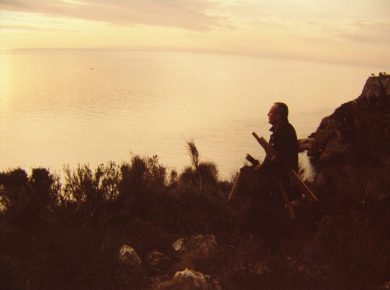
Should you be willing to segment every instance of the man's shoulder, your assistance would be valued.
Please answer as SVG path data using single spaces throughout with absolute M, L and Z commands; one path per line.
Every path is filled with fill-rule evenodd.
M 295 135 L 295 129 L 291 123 L 287 122 L 285 123 L 284 123 L 280 126 L 279 131 L 282 132 L 291 133 L 292 131 Z
M 280 140 L 285 140 L 282 142 L 288 142 L 297 140 L 297 135 L 295 130 L 293 126 L 289 123 L 286 123 L 284 124 L 278 128 L 277 136 L 276 138 Z

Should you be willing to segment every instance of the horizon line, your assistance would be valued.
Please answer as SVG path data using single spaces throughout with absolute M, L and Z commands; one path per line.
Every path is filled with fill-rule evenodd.
M 0 48 L 0 53 L 8 52 L 27 51 L 72 51 L 80 50 L 88 51 L 86 50 L 105 51 L 123 51 L 146 52 L 160 52 L 183 53 L 193 53 L 219 55 L 229 55 L 246 57 L 257 58 L 273 59 L 293 61 L 298 61 L 314 63 L 320 63 L 338 65 L 345 65 L 363 67 L 361 66 L 383 67 L 382 71 L 386 65 L 380 64 L 364 63 L 360 63 L 349 61 L 319 59 L 313 58 L 305 58 L 297 56 L 279 55 L 264 53 L 249 52 L 227 51 L 204 49 L 173 48 L 171 47 L 160 48 L 146 47 L 142 48 L 132 47 L 23 47 L 25 48 L 18 47 L 13 48 Z

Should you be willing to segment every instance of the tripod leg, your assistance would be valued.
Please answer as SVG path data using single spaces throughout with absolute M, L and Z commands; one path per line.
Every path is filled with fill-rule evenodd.
M 290 170 L 289 174 L 296 183 L 303 191 L 304 195 L 312 202 L 319 202 L 318 198 L 300 178 L 297 173 L 293 170 Z
M 281 180 L 280 179 L 279 177 L 275 178 L 277 179 L 278 186 L 283 198 L 284 202 L 287 206 L 288 211 L 291 218 L 291 219 L 295 219 L 295 215 L 291 204 L 288 198 L 287 192 L 286 192 Z
M 235 193 L 238 189 L 238 188 L 240 185 L 242 179 L 242 175 L 241 172 L 240 172 L 237 177 L 229 194 L 228 199 L 229 201 Z

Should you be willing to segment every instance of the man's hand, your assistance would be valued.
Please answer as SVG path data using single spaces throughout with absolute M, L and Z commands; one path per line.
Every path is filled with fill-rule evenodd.
M 254 169 L 257 171 L 259 171 L 261 169 L 261 165 L 259 164 L 255 166 L 254 165 Z

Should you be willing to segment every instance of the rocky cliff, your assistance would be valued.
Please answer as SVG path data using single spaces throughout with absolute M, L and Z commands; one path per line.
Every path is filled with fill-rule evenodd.
M 318 187 L 323 189 L 324 198 L 341 203 L 340 205 L 374 204 L 389 197 L 390 192 L 390 76 L 380 72 L 379 76 L 372 76 L 368 78 L 361 94 L 358 98 L 342 105 L 331 115 L 322 120 L 316 132 L 312 133 L 304 143 L 311 159 L 311 163 L 315 169 L 315 183 Z

